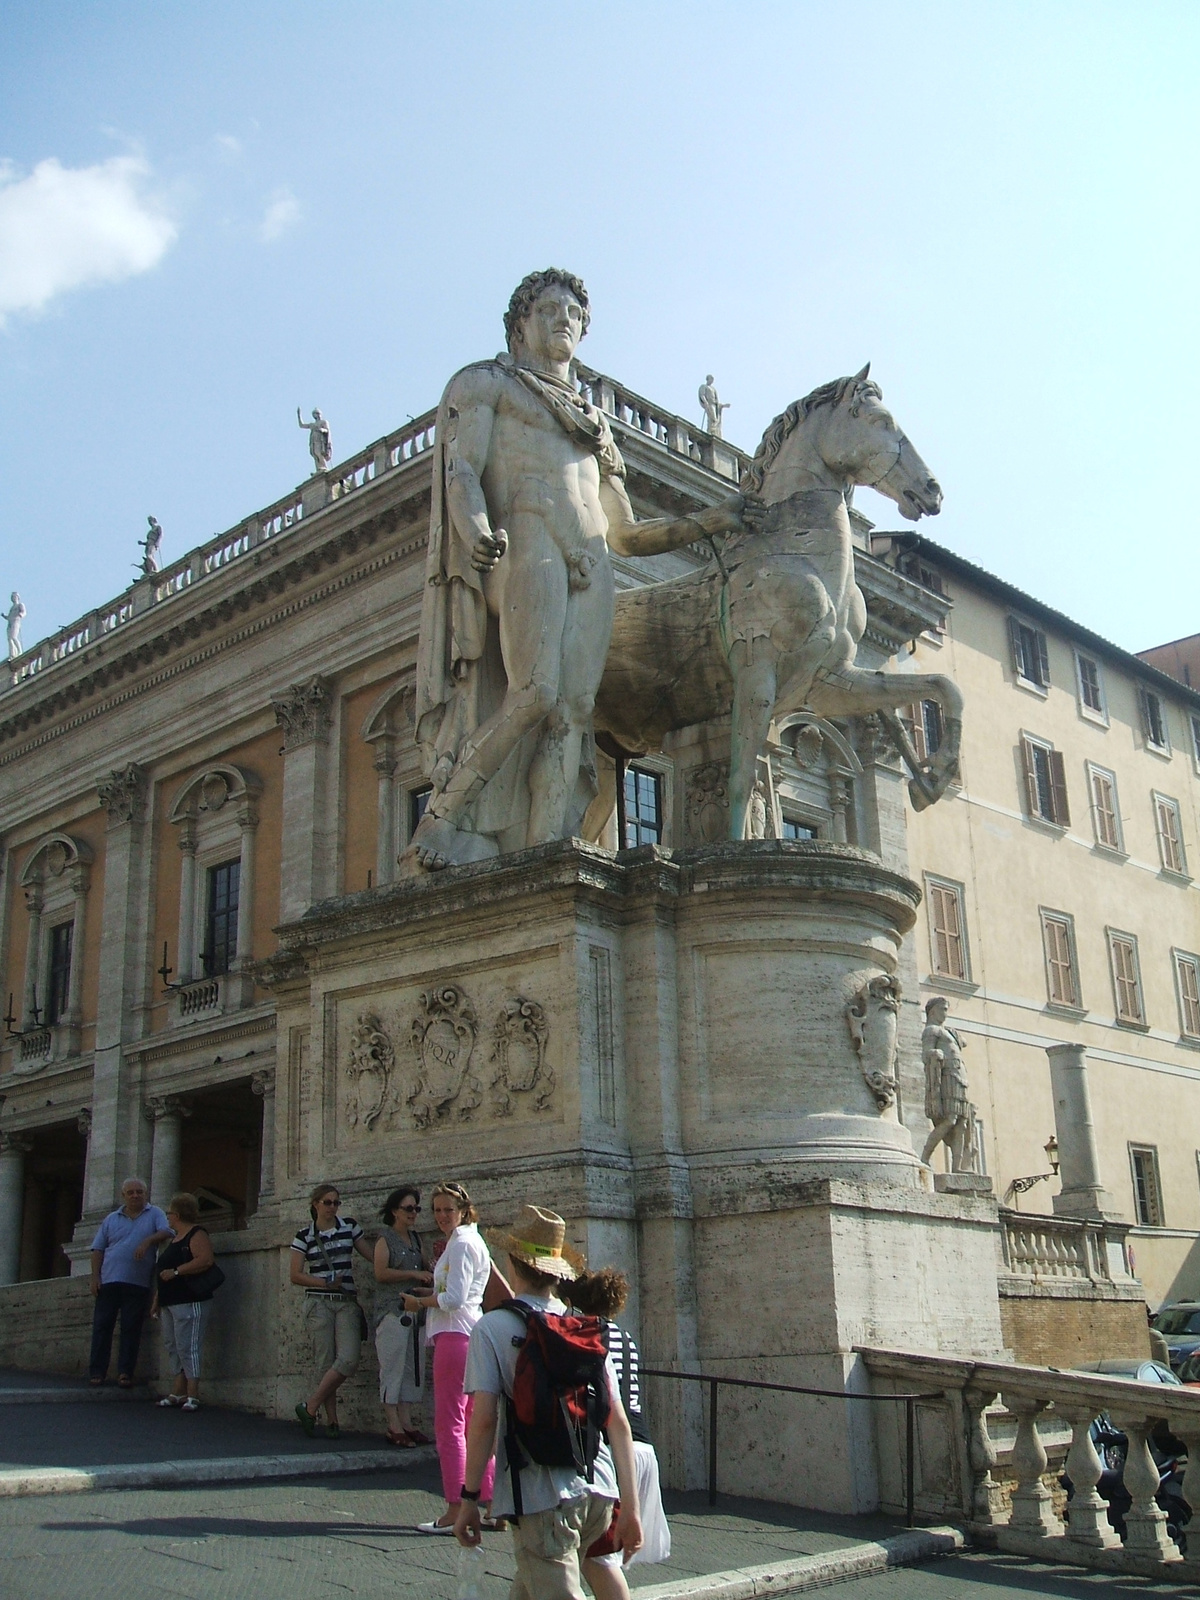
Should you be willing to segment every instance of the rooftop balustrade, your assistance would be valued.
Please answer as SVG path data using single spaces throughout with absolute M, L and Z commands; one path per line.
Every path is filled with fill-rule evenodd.
M 278 501 L 159 570 L 136 580 L 122 595 L 44 639 L 9 661 L 7 682 L 0 676 L 0 693 L 18 687 L 127 625 L 136 617 L 192 589 L 260 547 L 289 533 L 317 512 L 352 496 L 390 473 L 401 471 L 422 457 L 435 443 L 436 412 L 431 410 L 324 473 L 316 475 Z M 584 366 L 576 366 L 576 380 L 581 394 L 616 420 L 618 433 L 640 433 L 675 454 L 737 484 L 749 458 L 735 447 L 659 407 L 607 377 Z

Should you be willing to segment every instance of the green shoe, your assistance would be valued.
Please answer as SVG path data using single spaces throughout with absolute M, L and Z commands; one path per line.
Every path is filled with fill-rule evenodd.
M 341 1430 L 339 1424 L 331 1424 L 326 1427 L 326 1436 L 331 1439 L 339 1439 L 341 1436 Z
M 305 1402 L 301 1401 L 295 1406 L 295 1413 L 307 1436 L 311 1437 L 315 1436 L 316 1420 L 308 1410 Z

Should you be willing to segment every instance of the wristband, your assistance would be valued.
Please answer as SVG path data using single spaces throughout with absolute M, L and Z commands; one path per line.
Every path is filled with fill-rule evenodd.
M 473 1491 L 468 1490 L 464 1484 L 460 1490 L 460 1498 L 473 1503 L 479 1502 L 481 1495 L 481 1490 Z

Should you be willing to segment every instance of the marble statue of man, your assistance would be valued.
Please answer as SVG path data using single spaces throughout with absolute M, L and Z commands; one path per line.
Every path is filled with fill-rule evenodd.
M 323 474 L 328 468 L 332 459 L 332 447 L 330 429 L 320 410 L 314 407 L 311 421 L 305 422 L 298 406 L 297 413 L 299 427 L 309 430 L 309 450 L 313 461 L 312 476 Z
M 164 530 L 153 515 L 147 518 L 149 526 L 147 536 L 138 543 L 144 546 L 145 554 L 141 562 L 141 568 L 144 575 L 154 574 L 161 570 L 161 544 Z
M 705 418 L 706 432 L 715 437 L 722 437 L 723 429 L 723 411 L 730 408 L 730 403 L 720 402 L 718 394 L 715 388 L 713 375 L 709 374 L 699 389 L 698 396 Z
M 22 622 L 27 613 L 27 609 L 21 599 L 19 594 L 15 590 L 11 594 L 11 606 L 5 617 L 7 628 L 7 641 L 8 657 L 11 661 L 22 653 L 21 634 Z
M 926 1022 L 922 1036 L 922 1052 L 926 1083 L 925 1112 L 933 1127 L 922 1152 L 921 1160 L 927 1165 L 938 1144 L 944 1142 L 950 1155 L 951 1169 L 955 1173 L 972 1170 L 974 1153 L 974 1109 L 968 1098 L 968 1085 L 963 1056 L 963 1044 L 959 1035 L 946 1024 L 948 1005 L 944 998 L 935 995 L 925 1006 Z
M 597 791 L 591 712 L 611 638 L 615 590 L 610 548 L 625 556 L 650 556 L 741 525 L 741 495 L 693 516 L 636 521 L 627 493 L 624 464 L 605 414 L 585 401 L 571 380 L 571 361 L 589 323 L 589 299 L 582 281 L 563 270 L 549 269 L 528 275 L 513 293 L 505 319 L 507 352 L 463 369 L 449 382 L 437 414 L 431 521 L 417 664 L 416 732 L 432 793 L 403 861 L 410 870 L 435 869 L 574 835 Z

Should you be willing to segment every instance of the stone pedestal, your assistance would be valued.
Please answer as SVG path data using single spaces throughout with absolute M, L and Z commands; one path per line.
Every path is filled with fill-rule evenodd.
M 890 981 L 919 896 L 915 886 L 866 853 L 846 845 L 761 841 L 669 852 L 649 847 L 614 855 L 570 841 L 321 903 L 280 931 L 281 951 L 256 974 L 278 995 L 279 1207 L 302 1214 L 306 1189 L 319 1178 L 337 1182 L 352 1215 L 373 1209 L 399 1173 L 423 1185 L 448 1173 L 466 1182 L 487 1224 L 505 1224 L 526 1199 L 559 1210 L 593 1265 L 618 1264 L 635 1286 L 628 1314 L 646 1364 L 842 1389 L 862 1382 L 854 1345 L 863 1343 L 995 1355 L 1001 1348 L 996 1278 L 996 1205 L 983 1196 L 931 1193 L 897 1103 L 886 1089 Z M 871 1405 L 725 1393 L 721 1401 L 721 1488 L 862 1512 L 876 1503 Z M 651 1384 L 652 1423 L 668 1482 L 697 1485 L 706 1473 L 703 1396 L 695 1385 Z

